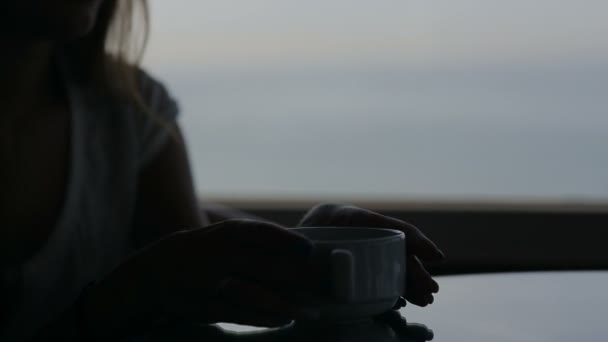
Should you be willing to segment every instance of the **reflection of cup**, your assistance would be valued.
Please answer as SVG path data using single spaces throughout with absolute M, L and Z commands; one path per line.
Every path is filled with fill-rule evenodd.
M 338 227 L 306 227 L 293 230 L 314 242 L 314 253 L 313 257 L 328 261 L 328 276 L 330 283 L 331 299 L 319 307 L 321 319 L 342 320 L 350 320 L 368 317 L 382 313 L 391 309 L 399 298 L 404 293 L 405 285 L 406 258 L 405 253 L 405 236 L 403 232 L 389 229 Z

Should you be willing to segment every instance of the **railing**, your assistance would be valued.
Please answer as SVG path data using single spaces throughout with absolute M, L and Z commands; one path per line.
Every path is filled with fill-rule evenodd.
M 354 204 L 405 220 L 416 225 L 439 245 L 448 257 L 446 262 L 440 265 L 430 265 L 434 274 L 446 274 L 509 271 L 546 270 L 608 269 L 608 203 L 538 202 L 390 202 L 356 202 Z M 223 204 L 292 227 L 315 202 L 309 201 L 224 201 Z

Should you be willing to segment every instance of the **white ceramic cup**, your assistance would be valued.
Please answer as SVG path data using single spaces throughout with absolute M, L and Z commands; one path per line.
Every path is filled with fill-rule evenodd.
M 332 227 L 307 227 L 305 228 L 295 228 L 294 231 L 306 237 L 312 241 L 314 246 L 313 256 L 328 261 L 331 299 L 319 307 L 320 319 L 339 320 L 350 320 L 370 317 L 390 310 L 394 305 L 400 296 L 404 295 L 406 268 L 406 252 L 405 236 L 403 232 L 395 230 L 370 228 Z

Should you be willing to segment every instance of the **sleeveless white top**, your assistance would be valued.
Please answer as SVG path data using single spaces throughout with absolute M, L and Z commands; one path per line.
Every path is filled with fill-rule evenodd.
M 138 173 L 144 165 L 154 157 L 170 134 L 154 117 L 137 110 L 133 104 L 119 103 L 115 99 L 97 92 L 89 85 L 77 83 L 68 63 L 61 63 L 71 108 L 69 174 L 62 212 L 50 237 L 43 247 L 35 256 L 24 263 L 18 273 L 22 284 L 16 309 L 6 324 L 0 328 L 0 341 L 22 341 L 29 338 L 52 319 L 67 309 L 75 300 L 86 285 L 104 276 L 120 263 L 132 250 L 132 231 Z M 164 87 L 144 72 L 140 71 L 138 77 L 142 95 L 151 110 L 169 123 L 177 118 L 178 107 Z

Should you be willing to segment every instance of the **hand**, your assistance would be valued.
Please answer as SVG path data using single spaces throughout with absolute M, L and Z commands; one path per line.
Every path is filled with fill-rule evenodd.
M 308 273 L 308 259 L 312 251 L 312 242 L 301 236 L 277 225 L 249 220 L 234 220 L 220 223 L 201 229 L 176 233 L 144 250 L 125 263 L 115 272 L 109 276 L 112 284 L 138 283 L 138 297 L 145 293 L 139 303 L 153 303 L 158 314 L 183 317 L 205 323 L 225 322 L 257 326 L 275 326 L 284 325 L 294 319 L 314 319 L 315 312 L 303 308 L 278 295 L 277 289 L 295 291 L 300 287 L 304 288 L 312 278 Z
M 306 227 L 318 226 L 355 227 L 389 228 L 403 231 L 406 235 L 407 251 L 407 262 L 406 299 L 416 305 L 424 307 L 434 302 L 433 294 L 439 292 L 439 286 L 424 267 L 423 262 L 442 261 L 445 255 L 438 249 L 436 245 L 414 226 L 408 223 L 367 210 L 352 206 L 344 205 L 323 204 L 314 208 L 306 214 L 299 225 Z

